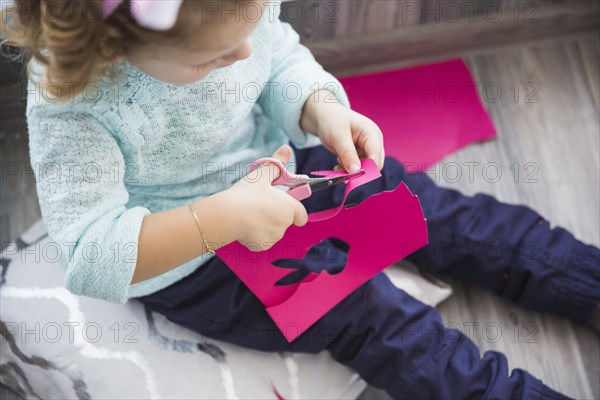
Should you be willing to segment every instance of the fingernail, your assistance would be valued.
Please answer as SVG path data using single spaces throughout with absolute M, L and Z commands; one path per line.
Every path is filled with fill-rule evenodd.
M 358 164 L 354 163 L 352 164 L 351 165 L 349 171 L 351 173 L 357 172 L 360 168 Z

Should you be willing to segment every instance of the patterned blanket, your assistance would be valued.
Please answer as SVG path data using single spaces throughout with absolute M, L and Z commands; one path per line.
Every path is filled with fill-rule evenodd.
M 326 351 L 316 355 L 259 352 L 212 340 L 172 323 L 162 316 L 149 311 L 137 300 L 121 305 L 71 294 L 63 286 L 64 272 L 58 261 L 58 248 L 49 238 L 41 219 L 0 253 L 0 348 L 1 354 L 0 381 L 24 398 L 103 399 L 178 398 L 210 399 L 277 398 L 275 390 L 286 399 L 355 399 L 366 386 L 356 373 L 336 363 Z M 424 278 L 415 267 L 403 263 L 384 270 L 396 285 L 427 304 L 436 305 L 451 294 L 451 288 L 438 281 Z

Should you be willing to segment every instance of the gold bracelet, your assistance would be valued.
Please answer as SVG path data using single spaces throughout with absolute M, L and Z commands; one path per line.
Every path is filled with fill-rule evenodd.
M 199 230 L 203 242 L 209 254 L 215 254 L 215 250 L 211 249 L 207 242 L 202 229 L 197 215 L 191 204 L 188 205 L 188 206 L 195 220 Z

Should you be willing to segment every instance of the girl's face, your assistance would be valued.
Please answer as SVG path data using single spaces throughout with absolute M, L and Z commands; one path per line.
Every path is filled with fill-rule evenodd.
M 249 40 L 249 36 L 260 21 L 247 21 L 242 18 L 237 22 L 222 22 L 205 24 L 193 33 L 194 37 L 193 44 L 195 50 L 189 50 L 182 46 L 176 46 L 169 48 L 148 47 L 132 52 L 125 57 L 143 72 L 161 81 L 174 84 L 186 84 L 193 83 L 202 79 L 215 69 L 226 67 L 240 60 L 248 58 L 252 52 L 252 46 Z

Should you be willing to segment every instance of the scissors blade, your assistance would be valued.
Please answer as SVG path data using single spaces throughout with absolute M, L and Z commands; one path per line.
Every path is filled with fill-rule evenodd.
M 307 182 L 310 186 L 312 192 L 328 188 L 337 185 L 344 183 L 357 176 L 363 175 L 366 171 L 362 170 L 357 172 L 340 176 L 333 177 L 329 178 L 325 177 L 319 178 L 310 178 L 309 182 Z

